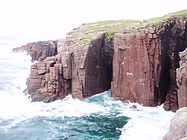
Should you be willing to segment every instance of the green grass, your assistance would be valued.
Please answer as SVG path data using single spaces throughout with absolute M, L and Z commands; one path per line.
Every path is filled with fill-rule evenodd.
M 164 16 L 160 17 L 153 18 L 146 20 L 142 21 L 134 20 L 117 20 L 99 21 L 97 22 L 84 24 L 79 27 L 79 28 L 69 33 L 73 35 L 73 37 L 78 38 L 79 41 L 80 39 L 80 43 L 88 43 L 93 40 L 97 38 L 98 36 L 99 35 L 104 33 L 107 38 L 112 38 L 114 34 L 120 32 L 125 33 L 129 33 L 128 30 L 128 29 L 135 29 L 139 30 L 140 29 L 144 29 L 152 27 L 157 26 L 162 23 L 173 17 L 178 18 L 182 18 L 187 17 L 187 10 L 181 10 L 183 11 L 179 11 L 172 13 L 170 13 Z M 125 30 L 126 28 L 127 30 Z
M 95 33 L 105 31 L 110 31 L 112 30 L 118 32 L 122 29 L 127 28 L 132 28 L 132 26 L 133 26 L 140 21 L 136 20 L 110 20 L 108 21 L 101 21 L 93 23 L 88 23 L 86 28 L 91 32 L 89 33 Z
M 91 41 L 95 39 L 95 38 L 92 37 L 92 36 L 86 35 L 88 36 L 83 36 L 80 42 L 82 43 L 86 43 Z
M 146 22 L 148 25 L 149 26 L 156 26 L 163 22 L 168 21 L 166 20 L 170 17 L 168 16 L 163 16 L 165 17 L 160 17 L 152 18 L 148 20 L 146 20 Z
M 116 34 L 114 33 L 118 33 L 115 31 L 110 31 L 103 33 L 105 34 L 105 38 L 106 36 L 109 40 L 110 39 Z
M 159 25 L 159 24 L 167 21 L 168 19 L 173 17 L 178 18 L 182 18 L 186 16 L 187 16 L 187 10 L 181 10 L 183 11 L 173 12 L 175 13 L 170 13 L 164 16 L 160 17 L 152 18 L 148 20 L 144 21 L 147 23 L 151 26 L 155 26 Z
M 83 42 L 85 43 L 95 39 L 96 37 L 97 39 L 97 34 L 101 33 L 105 33 L 106 37 L 108 38 L 112 38 L 113 35 L 118 32 L 122 31 L 124 29 L 129 29 L 137 25 L 141 21 L 135 20 L 111 20 L 107 21 L 102 21 L 91 23 L 86 24 L 82 25 L 82 26 L 78 31 L 78 32 L 83 34 L 82 37 L 81 42 Z M 87 35 L 84 35 L 85 34 Z
M 187 16 L 187 10 L 181 10 L 183 11 L 179 11 L 172 13 L 171 14 L 171 15 L 176 16 Z

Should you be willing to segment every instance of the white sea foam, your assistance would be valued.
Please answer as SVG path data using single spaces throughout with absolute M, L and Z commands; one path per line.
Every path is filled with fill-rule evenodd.
M 88 115 L 92 113 L 100 112 L 104 111 L 104 107 L 100 105 L 83 101 L 77 99 L 73 99 L 71 96 L 67 96 L 65 99 L 56 101 L 51 103 L 47 103 L 39 102 L 31 103 L 31 101 L 23 92 L 26 87 L 26 78 L 28 77 L 31 64 L 31 58 L 24 53 L 15 53 L 11 52 L 13 45 L 4 43 L 5 46 L 1 46 L 0 59 L 0 65 L 1 63 L 0 72 L 0 123 L 3 120 L 11 120 L 9 124 L 1 127 L 4 127 L 6 129 L 10 128 L 20 122 L 26 119 L 36 117 L 78 117 Z
M 163 111 L 162 106 L 156 107 L 144 107 L 136 103 L 137 108 L 132 107 L 134 104 L 132 103 L 127 104 L 113 99 L 108 96 L 109 92 L 105 92 L 101 94 L 94 96 L 87 100 L 74 99 L 69 95 L 64 99 L 49 103 L 37 102 L 31 103 L 30 99 L 22 92 L 26 87 L 26 79 L 29 74 L 30 64 L 31 66 L 30 58 L 23 53 L 12 53 L 11 50 L 13 48 L 4 48 L 0 53 L 0 112 L 0 124 L 4 121 L 9 123 L 0 126 L 0 131 L 4 130 L 4 131 L 8 130 L 22 121 L 30 118 L 39 117 L 47 117 L 51 118 L 58 117 L 62 118 L 67 117 L 77 117 L 88 116 L 95 113 L 99 113 L 101 115 L 107 115 L 114 111 L 118 112 L 118 116 L 126 116 L 130 118 L 127 124 L 121 129 L 122 133 L 120 137 L 121 140 L 133 140 L 137 139 L 144 140 L 160 140 L 163 136 L 168 130 L 169 126 L 169 122 L 172 117 L 175 113 Z M 101 98 L 102 96 L 102 101 L 97 101 L 97 99 L 94 101 L 90 101 L 92 98 Z
M 174 115 L 174 113 L 172 112 L 166 112 L 163 108 L 163 106 L 153 107 L 144 107 L 138 104 L 137 109 L 133 109 L 127 110 L 129 109 L 124 110 L 122 115 L 127 116 L 128 116 L 131 118 L 128 122 L 123 128 L 122 130 L 122 134 L 120 138 L 120 140 L 134 140 L 138 138 L 140 140 L 161 140 L 162 138 L 167 132 L 169 128 L 169 124 L 171 119 Z
M 161 140 L 164 135 L 166 134 L 169 129 L 170 121 L 172 117 L 176 114 L 170 111 L 166 111 L 163 109 L 163 105 L 155 107 L 146 107 L 141 105 L 137 103 L 124 103 L 120 101 L 113 100 L 109 97 L 107 95 L 107 91 L 103 93 L 95 96 L 101 96 L 99 95 L 106 94 L 102 97 L 104 97 L 104 100 L 105 112 L 102 113 L 108 113 L 106 112 L 110 113 L 110 110 L 115 110 L 119 112 L 120 112 L 118 116 L 125 116 L 130 118 L 127 124 L 121 129 L 122 133 L 120 137 L 120 140 L 133 140 L 137 139 L 142 140 Z

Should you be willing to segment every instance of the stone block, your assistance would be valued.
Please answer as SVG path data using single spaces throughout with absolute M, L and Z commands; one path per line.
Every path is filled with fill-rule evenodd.
M 38 75 L 44 75 L 46 73 L 46 69 L 42 69 L 44 70 L 41 69 L 39 70 L 38 71 Z

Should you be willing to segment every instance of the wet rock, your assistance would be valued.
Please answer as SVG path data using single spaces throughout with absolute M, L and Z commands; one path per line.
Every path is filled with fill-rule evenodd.
M 112 97 L 125 101 L 137 102 L 147 106 L 155 106 L 164 103 L 164 109 L 169 110 L 176 111 L 178 107 L 186 106 L 186 98 L 185 94 L 186 88 L 185 79 L 186 75 L 185 73 L 186 69 L 183 60 L 184 55 L 181 55 L 181 67 L 179 68 L 179 52 L 183 51 L 186 47 L 186 28 L 187 24 L 186 19 L 181 20 L 175 19 L 171 19 L 166 22 L 154 27 L 147 29 L 124 29 L 123 33 L 117 33 L 113 35 L 108 34 L 103 30 L 99 32 L 90 33 L 86 30 L 83 30 L 85 25 L 83 25 L 69 33 L 65 39 L 60 39 L 56 41 L 48 41 L 44 42 L 30 43 L 23 47 L 33 58 L 33 60 L 38 60 L 40 61 L 32 65 L 30 75 L 27 82 L 27 89 L 32 98 L 47 102 L 63 98 L 69 94 L 77 98 L 85 98 L 106 90 L 111 88 L 112 92 Z M 177 79 L 176 81 L 176 69 L 178 68 Z M 34 94 L 39 94 L 38 96 Z

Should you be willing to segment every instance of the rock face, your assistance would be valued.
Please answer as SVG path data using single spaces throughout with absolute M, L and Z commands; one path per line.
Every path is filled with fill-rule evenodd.
M 182 108 L 177 111 L 175 116 L 172 119 L 170 123 L 170 126 L 169 131 L 164 137 L 162 140 L 186 140 L 187 138 L 187 107 L 183 108 Z
M 186 51 L 181 52 L 180 55 L 181 60 L 180 61 L 180 68 L 177 69 L 177 84 L 179 88 L 178 90 L 178 94 L 179 108 L 187 106 L 187 49 L 184 50 Z
M 161 50 L 158 44 L 158 40 L 157 36 L 154 32 L 145 34 L 143 31 L 143 33 L 121 34 L 117 34 L 114 38 L 114 50 L 113 71 L 112 92 L 112 96 L 118 99 L 123 100 L 128 100 L 137 102 L 141 103 L 145 105 L 154 106 L 159 102 L 159 98 L 155 98 L 155 94 L 157 94 L 156 87 L 158 90 L 160 78 L 159 76 L 161 67 L 160 66 L 160 58 L 159 60 Z
M 165 29 L 161 31 L 159 35 L 161 44 L 159 45 L 162 47 L 162 51 L 161 62 L 162 68 L 160 78 L 161 76 L 160 88 L 161 94 L 165 93 L 166 97 L 164 103 L 164 108 L 167 110 L 171 110 L 176 111 L 178 108 L 178 95 L 177 91 L 178 89 L 176 79 L 176 70 L 179 66 L 179 60 L 180 60 L 179 56 L 179 52 L 183 51 L 187 46 L 186 45 L 187 40 L 186 36 L 187 32 L 186 33 L 187 28 L 186 19 L 182 20 L 174 19 L 176 20 L 170 20 L 166 23 L 164 24 L 163 29 Z
M 70 78 L 68 74 L 63 76 L 62 70 L 63 68 L 62 64 L 58 63 L 57 60 L 59 58 L 54 57 L 49 60 L 51 61 L 39 62 L 37 63 L 32 65 L 31 69 L 31 73 L 29 78 L 28 79 L 27 83 L 28 87 L 27 89 L 29 93 L 30 93 L 33 101 L 41 101 L 48 102 L 56 100 L 58 98 L 63 98 L 69 94 L 71 93 L 71 82 Z
M 25 45 L 18 48 L 14 48 L 13 50 L 14 52 L 19 51 L 26 51 L 28 55 L 30 55 L 32 59 L 32 61 L 38 60 L 41 61 L 45 59 L 46 57 L 53 56 L 57 54 L 57 42 L 55 41 L 38 41 L 40 42 L 29 43 Z
M 114 38 L 114 50 L 113 71 L 112 92 L 112 96 L 118 99 L 123 100 L 128 100 L 138 102 L 144 105 L 152 106 L 159 105 L 164 103 L 164 108 L 167 110 L 177 111 L 178 107 L 178 103 L 176 77 L 176 70 L 179 66 L 179 52 L 184 50 L 186 47 L 186 21 L 173 19 L 168 21 L 168 22 L 154 28 L 148 30 L 144 30 L 140 32 L 136 32 L 125 34 L 117 34 Z
M 133 28 L 138 23 L 134 21 L 126 21 L 122 23 L 117 23 L 113 21 L 82 25 L 73 31 L 68 33 L 66 38 L 61 40 L 32 43 L 14 50 L 16 51 L 22 49 L 26 50 L 31 56 L 33 60 L 40 60 L 31 67 L 31 72 L 27 82 L 27 90 L 34 102 L 35 101 L 42 101 L 49 102 L 57 99 L 61 99 L 71 93 L 73 97 L 80 98 L 85 98 L 106 90 L 111 88 L 113 97 L 125 101 L 131 101 L 140 103 L 147 106 L 154 106 L 164 103 L 164 108 L 167 110 L 177 111 L 178 107 L 186 106 L 186 69 L 185 54 L 181 53 L 181 64 L 179 69 L 179 53 L 187 47 L 187 40 L 186 36 L 187 32 L 187 18 L 171 18 L 164 22 L 154 27 L 139 29 L 141 28 Z M 118 33 L 110 31 L 116 29 L 120 27 L 121 29 Z M 176 70 L 178 67 L 177 76 L 177 81 L 176 78 Z M 108 32 L 107 32 L 102 29 L 108 29 Z
M 31 72 L 27 82 L 28 88 L 27 87 L 28 92 L 31 96 L 33 101 L 41 101 L 48 102 L 53 101 L 57 99 L 61 99 L 70 94 L 74 97 L 79 98 L 83 98 L 91 96 L 103 91 L 110 89 L 110 85 L 112 78 L 112 62 L 111 64 L 112 58 L 108 57 L 106 51 L 109 53 L 110 43 L 107 44 L 106 42 L 110 42 L 104 35 L 100 35 L 97 39 L 92 41 L 88 44 L 82 44 L 82 46 L 73 46 L 73 42 L 66 41 L 66 43 L 62 40 L 58 42 L 58 51 L 59 49 L 58 55 L 51 57 L 47 57 L 44 61 L 33 64 L 31 68 Z

